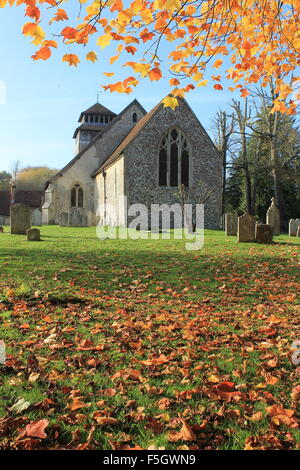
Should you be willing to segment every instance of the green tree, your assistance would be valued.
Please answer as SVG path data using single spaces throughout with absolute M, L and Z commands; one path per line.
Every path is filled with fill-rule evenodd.
M 28 167 L 24 168 L 18 173 L 16 182 L 17 190 L 43 190 L 45 184 L 52 176 L 58 172 L 58 170 L 49 168 L 47 166 L 37 167 Z

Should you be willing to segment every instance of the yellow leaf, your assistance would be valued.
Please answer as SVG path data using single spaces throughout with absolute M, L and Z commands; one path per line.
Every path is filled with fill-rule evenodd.
M 174 110 L 178 105 L 178 100 L 175 98 L 170 96 L 166 96 L 162 101 L 162 102 L 164 105 L 164 107 L 170 107 Z
M 104 35 L 99 37 L 97 41 L 97 45 L 98 45 L 103 49 L 111 43 L 112 38 L 110 34 L 106 34 Z
M 209 80 L 202 80 L 204 81 L 199 81 L 201 82 L 197 83 L 197 87 L 206 86 L 208 84 Z

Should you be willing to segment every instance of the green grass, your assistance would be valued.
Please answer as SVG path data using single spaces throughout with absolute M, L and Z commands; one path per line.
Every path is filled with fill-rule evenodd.
M 51 226 L 41 228 L 42 242 L 29 242 L 21 235 L 0 234 L 0 338 L 6 343 L 7 361 L 5 366 L 0 366 L 0 448 L 85 448 L 108 449 L 125 446 L 147 448 L 151 445 L 168 449 L 190 449 L 299 448 L 300 435 L 297 421 L 299 410 L 293 389 L 299 382 L 299 370 L 291 362 L 291 343 L 300 338 L 299 307 L 297 296 L 297 281 L 300 239 L 280 235 L 272 245 L 237 244 L 235 237 L 225 237 L 224 232 L 206 231 L 204 248 L 198 251 L 186 251 L 184 240 L 98 240 L 95 228 L 63 228 Z M 41 419 L 49 420 L 45 440 L 18 435 L 27 424 Z M 293 410 L 293 416 L 283 422 L 270 419 L 270 406 Z M 227 399 L 215 391 L 221 382 L 233 382 L 236 394 Z M 181 429 L 183 422 L 189 423 L 195 438 L 186 440 L 178 435 L 174 441 L 170 436 Z M 29 401 L 31 406 L 19 414 L 9 409 L 20 397 Z M 68 407 L 72 391 L 86 405 L 73 411 Z M 118 420 L 116 424 L 108 424 L 99 418 L 111 417 Z M 132 369 L 140 372 L 136 377 L 125 374 Z M 257 421 L 251 418 L 258 412 L 262 413 Z M 165 410 L 159 401 L 167 398 Z

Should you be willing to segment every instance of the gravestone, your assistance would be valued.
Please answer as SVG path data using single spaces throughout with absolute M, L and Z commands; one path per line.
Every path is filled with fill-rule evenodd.
M 300 225 L 298 225 L 296 236 L 299 237 L 300 237 Z
M 273 235 L 276 236 L 280 234 L 280 214 L 278 209 L 275 203 L 275 199 L 274 196 L 271 200 L 271 205 L 267 211 L 266 220 L 267 224 L 272 226 L 273 230 Z
M 26 230 L 31 227 L 31 208 L 28 206 L 21 203 L 11 205 L 10 213 L 11 229 L 11 234 L 26 234 Z
M 82 208 L 81 208 L 74 207 L 69 209 L 68 225 L 70 226 L 79 227 L 86 227 L 88 224 L 86 211 Z
M 254 242 L 255 240 L 255 219 L 252 215 L 248 214 L 244 214 L 243 216 L 238 217 L 238 242 Z
M 59 218 L 59 225 L 63 227 L 67 227 L 69 225 L 68 221 L 69 215 L 68 217 L 68 213 L 64 212 L 61 212 Z
M 40 209 L 35 209 L 32 213 L 32 225 L 35 226 L 41 226 L 42 224 L 42 213 Z
M 297 236 L 297 230 L 300 225 L 300 219 L 290 219 L 289 224 L 289 236 Z
M 227 236 L 233 236 L 237 235 L 238 217 L 236 213 L 229 213 L 225 214 L 225 232 Z
M 27 241 L 40 241 L 40 230 L 38 229 L 32 228 L 34 229 L 29 229 L 26 231 L 27 237 Z
M 267 244 L 272 242 L 273 232 L 272 226 L 267 224 L 264 224 L 256 223 L 255 232 L 255 241 L 258 243 L 262 243 Z
M 3 233 L 4 231 L 4 229 L 1 225 L 0 227 L 0 233 Z

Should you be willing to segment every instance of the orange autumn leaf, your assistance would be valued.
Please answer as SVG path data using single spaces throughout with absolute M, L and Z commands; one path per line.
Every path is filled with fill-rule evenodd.
M 219 90 L 223 90 L 223 88 L 221 84 L 215 84 L 214 87 L 214 89 Z
M 35 5 L 30 5 L 26 8 L 25 13 L 25 15 L 31 18 L 35 19 L 35 20 L 37 23 L 40 18 L 40 9 Z
M 48 436 L 45 432 L 45 428 L 48 426 L 49 422 L 46 418 L 41 420 L 32 422 L 25 427 L 25 431 L 27 436 L 32 437 L 36 437 L 42 439 L 46 438 Z
M 32 56 L 33 60 L 40 60 L 38 59 L 47 60 L 51 55 L 51 51 L 49 48 L 49 47 L 44 46 L 39 50 Z
M 93 63 L 97 61 L 97 55 L 94 51 L 90 51 L 86 56 L 86 60 L 88 60 L 92 62 Z
M 156 67 L 152 69 L 151 69 L 148 74 L 151 81 L 156 81 L 160 80 L 162 76 L 162 72 L 161 72 L 160 68 Z
M 65 54 L 63 57 L 62 61 L 64 62 L 68 62 L 69 65 L 77 67 L 77 66 L 80 61 L 77 55 L 73 54 Z
M 68 408 L 74 411 L 81 408 L 84 408 L 88 405 L 85 403 L 77 397 L 73 397 L 73 399 L 72 403 L 68 405 Z
M 283 424 L 294 428 L 298 428 L 299 424 L 296 418 L 292 418 L 296 411 L 289 409 L 284 409 L 283 407 L 276 405 L 272 405 L 274 406 L 271 406 L 266 409 L 267 413 L 271 418 L 272 423 L 276 425 L 277 426 L 279 426 Z
M 219 59 L 217 60 L 216 60 L 212 66 L 213 67 L 218 69 L 223 63 L 223 60 Z
M 69 18 L 65 10 L 60 8 L 59 7 L 56 13 L 52 19 L 50 21 L 50 25 L 52 22 L 65 21 L 63 20 L 68 20 Z
M 170 442 L 185 441 L 192 441 L 196 440 L 196 437 L 189 424 L 184 420 L 183 421 L 182 419 L 183 423 L 181 430 L 178 432 L 169 432 L 168 439 Z

